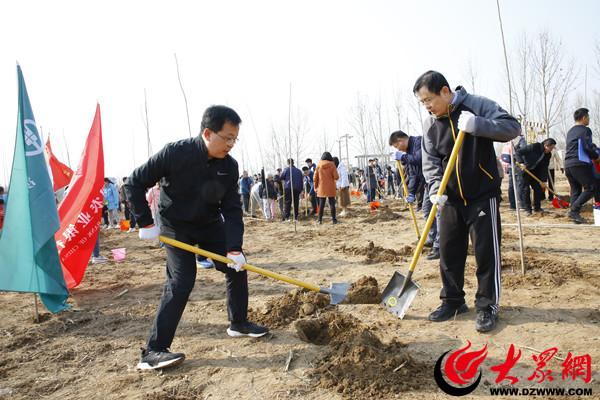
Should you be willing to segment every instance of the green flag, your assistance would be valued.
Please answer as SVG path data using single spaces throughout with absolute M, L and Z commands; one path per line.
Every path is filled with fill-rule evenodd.
M 54 313 L 61 311 L 68 307 L 66 303 L 68 292 L 64 279 L 55 242 L 54 235 L 60 226 L 55 199 L 44 155 L 44 146 L 38 133 L 20 66 L 17 66 L 19 93 L 18 120 L 14 155 L 3 229 L 0 236 L 0 290 L 39 293 L 41 299 L 48 310 Z

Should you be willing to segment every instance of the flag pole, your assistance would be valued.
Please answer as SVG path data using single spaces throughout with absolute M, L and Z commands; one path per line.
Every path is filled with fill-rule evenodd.
M 37 324 L 38 323 L 40 322 L 38 308 L 37 294 L 35 293 L 33 293 L 34 299 L 34 312 L 35 312 L 34 316 L 34 320 Z

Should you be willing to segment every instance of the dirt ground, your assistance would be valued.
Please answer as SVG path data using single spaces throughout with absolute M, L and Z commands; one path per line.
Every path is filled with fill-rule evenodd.
M 444 352 L 461 348 L 470 340 L 475 350 L 488 345 L 481 384 L 468 398 L 488 398 L 496 376 L 489 367 L 503 362 L 512 343 L 524 352 L 511 374 L 521 379 L 516 387 L 591 387 L 595 398 L 600 398 L 600 274 L 598 262 L 600 228 L 525 228 L 525 276 L 521 272 L 517 229 L 509 225 L 517 220 L 505 201 L 501 203 L 503 279 L 500 318 L 497 329 L 489 334 L 478 334 L 474 327 L 475 262 L 472 255 L 468 256 L 465 289 L 469 312 L 445 323 L 430 323 L 426 316 L 439 305 L 440 282 L 437 261 L 420 260 L 413 277 L 422 288 L 402 321 L 386 311 L 377 301 L 395 270 L 405 274 L 416 242 L 410 215 L 399 200 L 383 200 L 386 209 L 372 213 L 365 204 L 354 199 L 350 214 L 334 226 L 327 216 L 321 226 L 306 218 L 294 224 L 246 219 L 245 250 L 252 264 L 323 286 L 335 281 L 353 283 L 352 294 L 344 304 L 329 306 L 328 296 L 313 294 L 249 272 L 251 319 L 269 325 L 273 333 L 258 339 L 236 339 L 226 336 L 227 320 L 223 274 L 214 270 L 199 270 L 196 284 L 178 330 L 171 350 L 184 352 L 188 358 L 182 365 L 163 372 L 139 372 L 134 369 L 158 304 L 164 278 L 165 252 L 155 244 L 139 241 L 136 233 L 102 230 L 102 254 L 110 257 L 110 249 L 127 247 L 127 260 L 90 266 L 81 285 L 71 293 L 72 310 L 54 316 L 44 312 L 40 323 L 33 322 L 33 295 L 0 292 L 0 399 L 294 399 L 448 399 L 433 379 L 433 365 Z M 574 355 L 590 354 L 593 363 L 591 383 L 561 381 L 561 360 L 552 359 L 546 368 L 554 370 L 555 382 L 537 384 L 527 380 L 537 366 L 531 356 L 550 347 L 558 347 L 557 357 L 564 359 L 570 350 Z M 523 216 L 523 224 L 570 224 L 564 210 L 555 210 L 545 202 L 546 215 Z M 592 221 L 590 208 L 582 214 Z

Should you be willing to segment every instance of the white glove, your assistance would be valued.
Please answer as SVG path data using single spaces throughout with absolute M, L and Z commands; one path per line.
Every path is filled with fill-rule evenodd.
M 463 131 L 467 133 L 473 133 L 475 129 L 475 120 L 476 116 L 472 113 L 467 111 L 462 111 L 459 117 L 457 127 L 458 125 L 458 129 Z
M 243 269 L 243 265 L 246 264 L 246 260 L 244 254 L 240 251 L 232 251 L 227 253 L 226 257 L 234 262 L 235 263 L 227 264 L 228 267 L 233 269 L 239 272 Z
M 395 160 L 400 161 L 402 160 L 402 158 L 406 153 L 402 151 L 399 151 L 399 150 L 395 152 Z
M 153 224 L 146 227 L 142 228 L 139 229 L 139 238 L 143 240 L 153 240 L 158 238 L 160 233 L 160 228 Z
M 430 198 L 431 203 L 433 204 L 437 204 L 439 206 L 437 207 L 442 207 L 446 202 L 448 198 L 447 195 L 440 195 L 442 196 L 435 195 L 431 195 Z

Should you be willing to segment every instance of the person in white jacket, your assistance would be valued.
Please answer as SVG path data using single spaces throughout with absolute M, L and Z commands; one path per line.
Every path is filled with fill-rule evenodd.
M 349 188 L 350 184 L 348 176 L 348 172 L 346 167 L 343 162 L 339 161 L 338 157 L 333 157 L 334 164 L 336 165 L 339 177 L 339 178 L 336 182 L 336 186 L 338 190 L 339 202 L 339 206 L 342 210 L 339 214 L 340 217 L 344 217 L 347 213 L 347 208 L 350 204 L 351 200 L 350 197 Z

